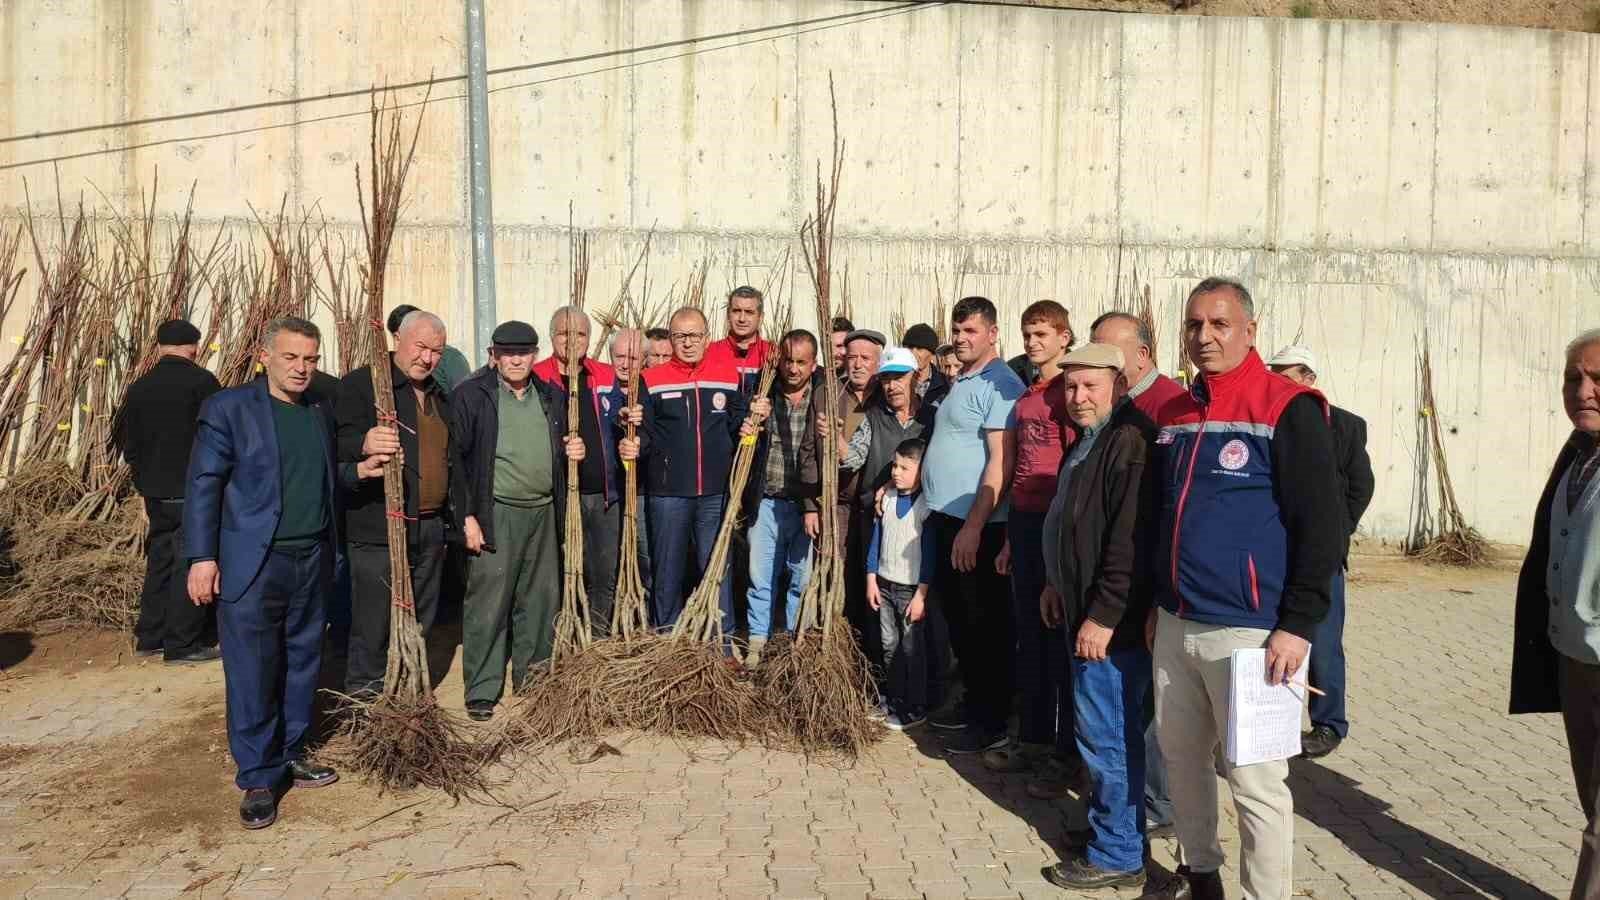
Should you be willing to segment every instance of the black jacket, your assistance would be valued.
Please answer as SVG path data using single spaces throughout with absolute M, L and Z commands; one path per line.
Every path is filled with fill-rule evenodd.
M 452 490 L 459 483 L 461 493 L 452 495 L 451 512 L 456 527 L 463 530 L 465 517 L 474 515 L 483 534 L 486 549 L 492 552 L 495 548 L 493 483 L 498 435 L 498 395 L 500 380 L 497 370 L 485 367 L 453 388 L 451 395 L 451 450 L 454 457 L 454 471 L 461 473 L 459 481 L 452 475 Z M 553 484 L 554 506 L 558 521 L 564 521 L 567 469 L 564 445 L 567 398 L 565 392 L 535 377 L 530 377 L 529 388 L 538 396 L 549 424 L 554 478 Z
M 1511 669 L 1509 710 L 1510 714 L 1557 712 L 1561 710 L 1559 687 L 1559 653 L 1549 641 L 1549 596 L 1545 579 L 1550 550 L 1549 519 L 1557 489 L 1567 470 L 1589 446 L 1591 439 L 1575 431 L 1560 452 L 1535 509 L 1532 539 L 1517 581 L 1514 620 L 1514 640 Z
M 800 501 L 806 512 L 815 512 L 819 509 L 820 480 L 816 464 L 816 401 L 818 389 L 824 384 L 823 371 L 819 367 L 813 372 L 805 419 L 807 426 L 797 446 L 800 464 L 799 483 L 787 486 L 787 498 Z M 772 447 L 773 427 L 788 427 L 781 409 L 785 403 L 783 385 L 775 378 L 768 395 L 772 405 L 772 412 L 760 431 L 750 473 L 742 499 L 742 507 L 746 521 L 753 521 L 760 501 L 764 496 L 767 459 Z
M 1339 474 L 1340 493 L 1345 505 L 1346 557 L 1348 553 L 1349 538 L 1353 537 L 1358 525 L 1374 494 L 1375 481 L 1366 447 L 1366 423 L 1361 417 L 1343 409 L 1329 405 L 1330 423 L 1333 434 L 1335 458 Z
M 1114 650 L 1143 646 L 1145 621 L 1153 599 L 1152 573 L 1156 565 L 1157 530 L 1160 517 L 1160 470 L 1152 465 L 1150 449 L 1156 436 L 1153 423 L 1131 402 L 1125 402 L 1113 413 L 1103 433 L 1072 473 L 1059 532 L 1059 545 L 1044 551 L 1059 553 L 1064 592 L 1062 602 L 1069 644 L 1086 617 L 1114 630 L 1110 646 Z
M 338 459 L 342 463 L 354 463 L 364 458 L 362 448 L 367 432 L 377 425 L 375 394 L 371 366 L 364 366 L 349 373 L 339 382 L 335 399 Z M 407 376 L 390 363 L 394 406 L 401 426 L 398 430 L 405 461 L 402 471 L 408 543 L 415 544 L 417 537 L 419 460 L 420 454 L 416 429 L 418 410 L 415 393 Z M 362 480 L 356 490 L 346 498 L 345 540 L 357 543 L 388 545 L 386 506 L 382 478 Z M 431 377 L 425 389 L 430 403 L 435 403 L 447 429 L 452 417 L 449 395 Z M 446 460 L 449 484 L 447 498 L 461 496 L 460 475 L 448 446 Z
M 169 355 L 160 358 L 150 370 L 130 386 L 113 425 L 113 443 L 123 454 L 132 469 L 135 487 L 144 497 L 166 499 L 184 498 L 189 457 L 197 430 L 200 407 L 204 400 L 222 388 L 212 372 L 183 357 Z

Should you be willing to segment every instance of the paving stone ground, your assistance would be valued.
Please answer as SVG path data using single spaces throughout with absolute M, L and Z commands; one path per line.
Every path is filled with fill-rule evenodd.
M 559 754 L 523 768 L 499 795 L 504 805 L 453 804 L 429 792 L 383 796 L 353 781 L 286 797 L 278 824 L 262 833 L 239 830 L 223 727 L 221 671 L 216 667 L 176 669 L 131 657 L 113 637 L 0 637 L 0 840 L 0 897 L 322 896 L 555 897 L 1067 897 L 1040 877 L 1068 828 L 1083 825 L 1082 804 L 1073 798 L 1056 803 L 1028 799 L 1021 776 L 999 776 L 940 755 L 931 736 L 894 736 L 852 768 L 821 765 L 787 753 L 618 735 L 612 742 L 619 752 L 581 766 Z M 1581 828 L 1558 718 L 1505 715 L 1514 574 L 1506 569 L 1469 573 L 1435 570 L 1386 557 L 1359 557 L 1349 595 L 1348 635 L 1351 739 L 1327 760 L 1295 764 L 1297 894 L 1319 898 L 1566 895 Z M 1174 842 L 1158 839 L 1152 849 L 1152 871 L 1173 868 Z M 459 667 L 439 689 L 448 705 L 459 708 Z M 1230 804 L 1221 790 L 1230 859 L 1238 855 Z M 1230 896 L 1240 896 L 1230 863 Z

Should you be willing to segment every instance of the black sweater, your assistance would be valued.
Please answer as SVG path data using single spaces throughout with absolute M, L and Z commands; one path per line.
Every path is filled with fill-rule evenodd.
M 198 429 L 198 413 L 204 400 L 221 389 L 217 378 L 206 369 L 182 357 L 169 355 L 159 359 L 151 369 L 131 385 L 113 426 L 113 443 L 124 455 L 132 469 L 135 487 L 146 498 L 174 499 L 184 497 L 190 452 Z
M 1277 500 L 1282 520 L 1289 537 L 1290 556 L 1279 611 L 1279 628 L 1309 640 L 1317 624 L 1326 616 L 1329 606 L 1331 581 L 1341 565 L 1348 538 L 1346 529 L 1347 511 L 1342 497 L 1333 437 L 1319 397 L 1304 394 L 1290 401 L 1276 424 L 1272 445 Z

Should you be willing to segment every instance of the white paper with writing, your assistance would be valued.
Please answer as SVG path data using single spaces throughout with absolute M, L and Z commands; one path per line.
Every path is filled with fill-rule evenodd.
M 1304 663 L 1287 684 L 1274 685 L 1267 683 L 1266 652 L 1264 648 L 1234 650 L 1231 657 L 1230 697 L 1226 749 L 1227 760 L 1233 765 L 1239 766 L 1294 757 L 1301 752 L 1301 725 L 1308 666 Z

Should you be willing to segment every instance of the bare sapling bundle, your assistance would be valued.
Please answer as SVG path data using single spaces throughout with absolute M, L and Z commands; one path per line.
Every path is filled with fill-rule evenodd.
M 828 439 L 818 441 L 821 484 L 821 534 L 812 555 L 810 572 L 792 635 L 776 635 L 767 645 L 755 674 L 769 719 L 768 734 L 774 742 L 804 752 L 836 753 L 850 760 L 882 735 L 882 728 L 868 717 L 869 706 L 875 705 L 877 691 L 867 661 L 843 615 L 846 573 L 835 513 L 839 490 L 838 422 L 841 410 L 831 342 L 822 340 L 820 350 L 823 377 L 817 406 L 823 419 L 832 424 Z M 839 138 L 835 100 L 832 168 L 827 182 L 818 174 L 815 212 L 801 227 L 802 254 L 815 290 L 817 320 L 824 328 L 835 313 L 831 295 L 835 213 L 842 167 L 843 145 Z
M 1488 541 L 1466 521 L 1456 497 L 1448 467 L 1434 393 L 1428 336 L 1425 330 L 1418 360 L 1419 444 L 1417 481 L 1414 496 L 1413 522 L 1406 549 L 1408 554 L 1428 562 L 1467 567 L 1486 565 L 1490 560 L 1490 546 Z M 1430 493 L 1436 493 L 1437 508 L 1430 503 Z M 1433 491 L 1429 489 L 1430 472 L 1434 478 Z
M 382 334 L 366 320 L 366 298 L 358 279 L 351 277 L 349 253 L 342 241 L 339 253 L 335 257 L 325 223 L 320 234 L 319 250 L 326 288 L 318 287 L 320 298 L 333 321 L 337 346 L 339 374 L 344 375 L 373 359 L 376 352 L 374 344 L 382 344 Z
M 638 640 L 651 633 L 647 600 L 638 554 L 640 501 L 638 465 L 633 461 L 623 461 L 623 506 L 619 550 L 619 569 L 615 591 L 610 632 L 613 637 L 626 641 Z M 643 337 L 644 321 L 642 314 L 634 310 L 634 327 L 626 337 L 625 355 L 640 362 L 631 366 L 626 390 L 629 405 L 639 396 L 641 384 L 640 374 L 645 353 Z M 639 428 L 630 419 L 625 425 L 625 438 L 636 442 Z
M 454 798 L 485 790 L 482 752 L 468 737 L 464 724 L 446 714 L 436 703 L 430 682 L 426 646 L 415 615 L 408 557 L 402 464 L 397 459 L 384 466 L 383 479 L 389 548 L 391 600 L 389 643 L 383 690 L 377 698 L 349 698 L 349 713 L 330 747 L 330 755 L 377 784 L 380 790 L 404 790 L 420 786 L 438 789 Z M 365 290 L 367 320 L 376 329 L 382 329 L 387 264 L 421 124 L 421 114 L 407 146 L 402 140 L 400 112 L 372 100 L 370 198 L 364 192 L 359 166 L 356 177 L 366 243 Z M 372 375 L 379 422 L 397 424 L 387 342 L 380 334 L 373 344 Z
M 584 535 L 581 509 L 578 461 L 569 457 L 567 461 L 567 479 L 565 499 L 564 536 L 562 545 L 563 577 L 562 604 L 556 620 L 552 662 L 556 664 L 589 646 L 592 637 L 587 594 L 583 579 L 584 561 Z M 580 386 L 583 363 L 575 338 L 576 324 L 570 320 L 571 316 L 582 315 L 587 289 L 589 262 L 587 235 L 574 232 L 571 239 L 572 267 L 570 309 L 563 324 L 566 330 L 565 354 L 557 363 L 566 369 L 567 381 L 567 439 L 579 437 L 581 416 Z

